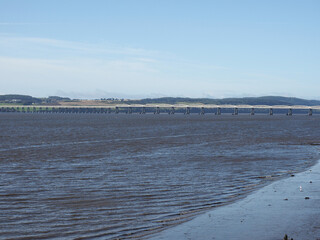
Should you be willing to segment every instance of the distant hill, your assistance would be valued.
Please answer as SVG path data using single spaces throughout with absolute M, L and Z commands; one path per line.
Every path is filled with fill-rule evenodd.
M 174 104 L 183 103 L 193 103 L 212 104 L 216 104 L 220 105 L 227 104 L 237 105 L 241 104 L 250 105 L 306 105 L 311 106 L 320 105 L 320 100 L 308 100 L 297 98 L 292 98 L 277 96 L 264 96 L 262 97 L 256 97 L 234 98 L 213 99 L 207 98 L 181 98 L 179 97 L 175 98 L 171 97 L 155 98 L 150 98 L 138 100 L 129 100 L 125 102 L 128 103 L 144 104 L 157 103 Z
M 0 95 L 0 102 L 3 103 L 14 103 L 21 104 L 25 105 L 38 104 L 42 103 L 42 99 L 38 98 L 35 98 L 31 96 L 25 95 L 10 94 L 8 95 Z
M 66 97 L 52 96 L 50 96 L 46 98 L 37 98 L 27 95 L 11 94 L 7 94 L 9 95 L 0 95 L 0 103 L 22 104 L 24 105 L 39 104 L 55 104 L 59 102 L 64 102 L 71 101 L 71 99 Z
M 177 104 L 181 103 L 186 104 L 193 104 L 197 103 L 204 104 L 213 104 L 222 105 L 226 104 L 237 105 L 290 105 L 302 105 L 313 106 L 320 105 L 320 100 L 309 100 L 297 98 L 292 98 L 277 96 L 264 96 L 262 97 L 256 97 L 234 98 L 213 99 L 209 98 L 189 98 L 173 97 L 153 98 L 149 98 L 137 100 L 109 99 L 96 100 L 92 100 L 93 104 L 95 102 L 100 105 L 104 103 L 109 103 L 142 104 Z M 27 105 L 36 104 L 52 105 L 53 104 L 59 105 L 59 103 L 66 102 L 75 101 L 69 98 L 56 96 L 52 96 L 45 98 L 36 98 L 26 95 L 22 95 L 12 94 L 10 95 L 0 95 L 0 103 L 11 103 Z M 76 102 L 81 102 L 81 100 Z

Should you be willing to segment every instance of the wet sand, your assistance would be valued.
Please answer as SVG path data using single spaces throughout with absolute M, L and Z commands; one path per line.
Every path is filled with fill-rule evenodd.
M 190 221 L 154 235 L 151 239 L 155 240 L 166 239 L 213 239 L 217 240 L 234 239 L 256 239 L 263 240 L 282 239 L 286 233 L 290 239 L 299 240 L 305 240 L 320 239 L 320 161 L 317 164 L 306 171 L 285 179 L 280 180 L 269 185 L 255 192 L 243 199 L 230 205 L 223 206 L 201 215 Z

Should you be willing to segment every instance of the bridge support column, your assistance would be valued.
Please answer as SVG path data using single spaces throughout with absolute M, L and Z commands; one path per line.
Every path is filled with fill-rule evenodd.
M 115 113 L 118 114 L 119 112 L 119 107 L 116 107 L 115 109 Z
M 190 107 L 186 107 L 185 115 L 189 115 L 190 113 Z
M 198 114 L 203 115 L 205 114 L 205 112 L 204 107 L 201 107 L 200 113 Z
M 172 106 L 169 112 L 170 115 L 175 113 L 175 108 L 173 107 Z
M 292 108 L 288 109 L 287 116 L 292 116 L 292 109 L 290 109 Z
M 254 115 L 255 113 L 254 108 L 251 108 L 251 112 L 250 115 Z
M 160 114 L 160 107 L 156 107 L 156 109 L 154 113 L 155 114 Z
M 140 114 L 146 114 L 146 108 L 144 107 L 142 107 Z
M 310 116 L 312 116 L 313 112 L 313 111 L 310 107 L 308 114 Z
M 273 109 L 271 107 L 269 110 L 269 115 L 273 115 Z
M 127 114 L 132 114 L 132 107 L 129 107 L 127 111 Z
M 236 107 L 235 106 L 233 115 L 238 115 L 238 108 Z
M 216 115 L 221 115 L 221 108 L 219 106 L 217 109 Z

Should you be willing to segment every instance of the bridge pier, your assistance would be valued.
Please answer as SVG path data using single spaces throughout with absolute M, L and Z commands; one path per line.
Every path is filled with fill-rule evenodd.
M 273 109 L 271 107 L 269 110 L 269 115 L 273 115 Z
M 186 107 L 185 115 L 189 115 L 190 113 L 190 107 Z
M 144 107 L 142 107 L 140 114 L 146 114 L 146 108 Z
M 290 109 L 292 108 L 288 109 L 288 111 L 286 115 L 288 116 L 292 116 L 292 109 Z
M 203 115 L 205 114 L 205 110 L 204 107 L 201 107 L 200 113 L 198 114 Z
M 127 111 L 127 114 L 132 114 L 132 107 L 129 107 Z
M 175 108 L 173 107 L 172 106 L 169 112 L 170 116 L 172 114 L 175 114 Z
M 158 107 L 157 106 L 155 111 L 154 114 L 160 114 L 160 108 Z
M 221 115 L 221 108 L 219 106 L 217 109 L 216 115 Z
M 251 112 L 250 115 L 255 115 L 255 113 L 254 108 L 251 108 Z
M 235 106 L 233 115 L 238 115 L 238 108 L 236 107 Z
M 115 110 L 115 114 L 118 114 L 119 112 L 119 107 L 116 107 Z
M 308 114 L 310 116 L 312 116 L 313 112 L 313 111 L 310 107 Z

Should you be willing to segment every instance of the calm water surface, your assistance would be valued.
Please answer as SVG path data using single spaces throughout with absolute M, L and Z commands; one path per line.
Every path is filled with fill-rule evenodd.
M 0 113 L 0 239 L 119 239 L 142 238 L 155 231 L 161 230 L 184 221 L 201 212 L 239 199 L 258 187 L 280 177 L 290 176 L 291 172 L 304 170 L 318 159 L 320 140 L 320 116 L 262 116 L 164 115 L 143 115 L 55 114 L 36 114 Z

